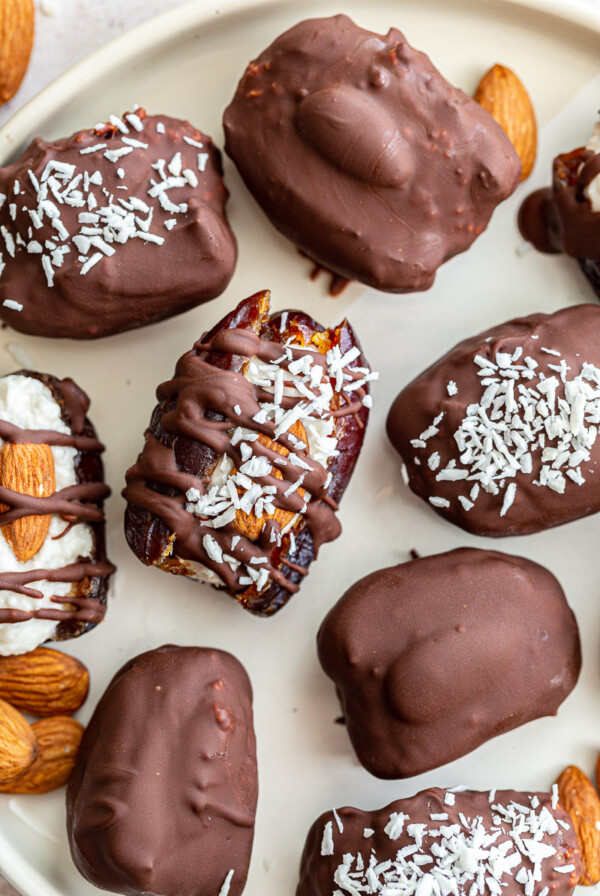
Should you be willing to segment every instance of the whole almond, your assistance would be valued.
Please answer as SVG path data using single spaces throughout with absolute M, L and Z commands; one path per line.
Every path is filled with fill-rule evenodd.
M 0 657 L 0 697 L 22 711 L 37 716 L 67 715 L 75 712 L 85 701 L 89 686 L 89 673 L 85 666 L 75 658 L 61 652 L 43 647 L 39 647 L 28 653 L 14 656 Z
M 27 69 L 33 45 L 34 33 L 34 5 L 33 0 L 1 0 L 0 5 L 0 105 L 8 101 L 18 90 Z
M 35 760 L 37 751 L 35 734 L 22 714 L 7 702 L 0 700 L 0 780 L 1 784 L 16 777 L 26 770 Z
M 535 161 L 537 149 L 537 127 L 535 115 L 530 98 L 522 82 L 514 72 L 505 66 L 496 64 L 484 75 L 475 92 L 475 100 L 490 113 L 503 129 L 511 141 L 522 163 L 521 180 L 525 180 L 531 172 Z
M 577 766 L 569 766 L 562 773 L 557 781 L 560 804 L 570 815 L 577 837 L 582 857 L 582 874 L 579 881 L 580 885 L 593 886 L 600 881 L 600 798 L 590 779 Z
M 24 773 L 10 781 L 0 783 L 0 793 L 27 794 L 40 794 L 54 790 L 66 784 L 72 773 L 84 729 L 76 720 L 68 716 L 54 716 L 34 723 L 30 727 L 37 741 L 37 755 L 34 761 Z
M 50 446 L 43 444 L 21 444 L 5 443 L 0 450 L 0 485 L 20 494 L 41 497 L 49 496 L 54 493 L 56 486 L 53 455 Z M 12 548 L 17 559 L 21 562 L 26 562 L 38 552 L 47 536 L 51 519 L 51 514 L 24 516 L 2 526 L 3 535 Z M 0 512 L 4 512 L 10 508 L 3 503 L 0 507 Z

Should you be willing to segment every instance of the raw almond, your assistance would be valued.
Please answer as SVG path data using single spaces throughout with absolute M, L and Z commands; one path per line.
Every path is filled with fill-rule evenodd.
M 570 815 L 577 837 L 581 853 L 582 865 L 582 872 L 579 885 L 592 886 L 600 881 L 600 799 L 590 779 L 577 766 L 569 766 L 562 773 L 557 781 L 560 804 Z
M 89 673 L 85 666 L 75 658 L 61 652 L 43 647 L 39 647 L 28 653 L 14 656 L 0 657 L 0 697 L 22 711 L 36 716 L 67 715 L 75 712 L 85 701 L 89 686 Z
M 27 721 L 21 713 L 7 702 L 0 700 L 0 780 L 1 784 L 19 775 L 31 766 L 36 757 L 36 737 Z
M 34 0 L 1 0 L 0 5 L 0 105 L 8 101 L 18 90 L 27 69 L 34 39 Z
M 503 129 L 511 141 L 522 163 L 521 180 L 525 180 L 530 174 L 534 164 L 537 150 L 537 125 L 532 104 L 524 85 L 512 70 L 502 65 L 496 64 L 484 75 L 475 93 L 475 100 L 490 113 Z
M 35 760 L 25 772 L 12 780 L 0 784 L 0 793 L 39 794 L 54 790 L 66 784 L 72 773 L 84 729 L 76 720 L 68 716 L 54 716 L 34 723 L 30 727 L 37 741 L 37 756 Z
M 5 443 L 0 451 L 0 485 L 20 494 L 41 497 L 52 495 L 56 488 L 54 463 L 51 448 L 44 444 L 21 444 Z M 12 548 L 15 555 L 20 562 L 26 562 L 37 553 L 47 536 L 51 519 L 49 515 L 26 515 L 2 526 L 3 535 Z M 0 512 L 5 512 L 10 508 L 3 503 L 0 507 Z
M 273 519 L 278 522 L 282 530 L 294 517 L 296 513 L 276 507 L 275 513 L 267 516 L 266 514 L 258 518 L 252 510 L 249 514 L 239 509 L 233 522 L 234 527 L 239 534 L 253 541 L 257 540 L 264 526 L 267 519 Z M 283 456 L 287 456 L 289 452 L 286 448 L 263 434 L 260 434 L 257 441 L 261 444 L 275 451 Z M 305 429 L 301 423 L 297 422 L 289 429 L 290 433 L 306 444 L 307 440 Z M 270 474 L 278 479 L 282 479 L 282 473 L 274 466 Z M 304 489 L 298 488 L 298 495 L 304 495 Z

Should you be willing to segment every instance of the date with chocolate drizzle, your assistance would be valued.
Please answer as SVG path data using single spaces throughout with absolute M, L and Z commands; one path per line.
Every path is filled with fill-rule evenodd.
M 245 608 L 261 616 L 278 611 L 297 590 L 320 546 L 337 538 L 342 530 L 336 512 L 361 448 L 370 405 L 369 382 L 377 376 L 367 366 L 354 332 L 347 321 L 327 331 L 301 311 L 291 311 L 269 316 L 269 293 L 265 291 L 244 300 L 178 361 L 174 378 L 157 389 L 158 400 L 140 457 L 127 473 L 125 531 L 130 547 L 143 563 L 221 586 Z
M 41 600 L 44 595 L 35 584 L 41 582 L 72 583 L 67 595 L 56 595 L 51 598 L 52 606 L 41 605 L 38 609 L 26 610 L 10 607 L 0 607 L 0 624 L 26 622 L 32 619 L 54 620 L 57 624 L 53 636 L 53 640 L 62 640 L 77 636 L 94 627 L 105 616 L 108 579 L 115 567 L 106 559 L 103 501 L 111 493 L 103 480 L 103 467 L 101 457 L 104 447 L 97 439 L 95 429 L 86 415 L 90 398 L 70 379 L 60 380 L 50 375 L 29 371 L 19 371 L 15 376 L 38 380 L 48 389 L 60 410 L 60 416 L 69 432 L 60 432 L 49 429 L 25 429 L 0 418 L 0 438 L 2 442 L 21 445 L 46 445 L 50 447 L 68 447 L 76 449 L 73 462 L 76 482 L 43 497 L 25 494 L 0 486 L 0 501 L 5 509 L 0 514 L 0 528 L 30 515 L 59 515 L 64 522 L 64 530 L 54 539 L 61 539 L 77 523 L 84 522 L 90 527 L 93 547 L 89 556 L 55 568 L 35 568 L 35 558 L 24 569 L 0 572 L 0 590 Z

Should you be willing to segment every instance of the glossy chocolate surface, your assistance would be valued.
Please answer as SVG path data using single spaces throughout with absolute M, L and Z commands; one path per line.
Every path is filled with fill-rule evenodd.
M 343 14 L 333 17 L 303 21 L 278 37 L 247 69 L 224 116 L 226 146 L 246 184 L 273 223 L 307 255 L 342 278 L 356 279 L 380 289 L 398 293 L 430 288 L 439 264 L 468 248 L 487 225 L 495 206 L 513 192 L 520 178 L 520 162 L 508 138 L 489 114 L 464 93 L 448 84 L 425 55 L 412 48 L 395 28 L 383 36 L 361 29 Z
M 143 654 L 128 662 L 115 676 L 100 701 L 85 732 L 67 794 L 67 827 L 73 861 L 85 878 L 101 888 L 133 896 L 217 896 L 229 876 L 229 896 L 240 896 L 245 883 L 251 854 L 258 787 L 251 686 L 243 666 L 230 654 L 206 648 L 165 646 Z
M 371 772 L 381 778 L 407 778 L 438 767 L 472 751 L 487 740 L 534 719 L 554 714 L 576 684 L 582 659 L 577 624 L 558 581 L 544 568 L 525 559 L 490 551 L 463 548 L 373 572 L 352 586 L 326 616 L 318 635 L 318 654 L 323 669 L 336 685 L 350 739 L 361 763 Z
M 158 400 L 141 456 L 127 474 L 125 532 L 130 547 L 142 561 L 179 574 L 190 575 L 195 561 L 218 576 L 218 582 L 248 610 L 265 616 L 276 611 L 294 594 L 321 546 L 341 534 L 336 511 L 359 454 L 368 415 L 368 372 L 355 335 L 347 321 L 327 331 L 302 312 L 291 311 L 269 316 L 269 294 L 265 292 L 246 299 L 178 361 L 174 379 L 158 387 Z M 210 516 L 192 513 L 186 496 L 193 487 L 201 498 L 211 491 L 210 479 L 220 457 L 229 458 L 232 478 L 256 462 L 267 466 L 251 475 L 243 488 L 239 476 L 233 485 L 237 500 L 255 488 L 267 488 L 260 514 L 256 502 L 251 512 L 235 513 L 229 497 L 219 506 L 233 517 L 215 526 Z M 323 421 L 331 426 L 335 449 L 325 464 L 311 457 L 306 432 L 284 422 L 276 425 L 264 408 L 276 406 L 309 425 Z M 252 357 L 278 374 L 282 391 L 276 402 L 273 389 L 248 381 L 244 372 Z M 291 370 L 306 362 L 317 378 L 306 375 L 305 393 L 290 393 Z M 331 372 L 337 363 L 339 383 Z M 313 407 L 306 418 L 300 412 Z M 320 410 L 310 403 L 316 397 Z M 339 363 L 330 358 L 336 352 Z
M 209 138 L 187 122 L 163 116 L 148 116 L 140 109 L 119 119 L 50 143 L 37 138 L 11 166 L 0 169 L 0 249 L 4 266 L 0 264 L 0 285 L 5 304 L 0 304 L 0 317 L 16 330 L 37 335 L 81 339 L 96 338 L 152 323 L 188 310 L 220 294 L 230 280 L 236 260 L 236 243 L 225 216 L 226 190 L 223 183 L 220 154 Z
M 55 597 L 57 607 L 42 607 L 34 611 L 0 607 L 0 623 L 19 623 L 34 618 L 56 620 L 57 624 L 53 640 L 62 640 L 77 636 L 91 629 L 105 617 L 109 577 L 116 569 L 106 558 L 104 501 L 111 493 L 105 483 L 101 455 L 105 447 L 98 441 L 94 427 L 86 415 L 90 404 L 88 396 L 69 378 L 60 380 L 50 375 L 18 370 L 19 375 L 37 378 L 48 388 L 59 405 L 63 421 L 70 427 L 70 434 L 41 429 L 26 430 L 0 419 L 0 437 L 3 442 L 46 444 L 52 446 L 69 446 L 77 449 L 74 462 L 78 482 L 46 497 L 35 497 L 0 487 L 0 500 L 6 508 L 0 514 L 0 526 L 31 514 L 60 514 L 65 521 L 65 531 L 76 522 L 85 521 L 92 530 L 93 549 L 91 555 L 67 566 L 52 569 L 36 568 L 14 572 L 0 571 L 0 589 L 37 598 L 44 596 L 34 585 L 41 580 L 73 583 L 72 594 Z
M 506 896 L 522 896 L 526 893 L 560 896 L 570 893 L 580 878 L 581 860 L 577 840 L 570 818 L 553 800 L 550 794 L 503 790 L 484 792 L 465 791 L 455 792 L 432 788 L 407 799 L 399 799 L 380 810 L 368 811 L 347 807 L 325 813 L 311 826 L 303 852 L 297 896 L 329 896 L 336 891 L 348 896 L 360 893 L 405 896 L 416 893 L 454 893 L 458 896 L 494 896 L 500 892 Z
M 540 531 L 600 511 L 600 443 L 596 440 L 600 406 L 600 307 L 587 304 L 569 307 L 550 315 L 536 314 L 508 322 L 461 342 L 404 388 L 393 403 L 387 419 L 387 434 L 404 462 L 410 488 L 444 518 L 476 534 L 492 536 L 517 535 Z

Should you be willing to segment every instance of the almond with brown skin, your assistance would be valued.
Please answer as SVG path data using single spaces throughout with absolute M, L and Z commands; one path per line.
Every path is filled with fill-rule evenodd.
M 35 733 L 22 714 L 7 702 L 0 700 L 0 780 L 1 784 L 18 776 L 31 766 L 36 757 L 37 750 Z
M 535 115 L 530 98 L 522 82 L 514 72 L 505 66 L 496 64 L 484 75 L 475 92 L 475 100 L 490 113 L 503 129 L 511 141 L 522 163 L 521 181 L 525 180 L 531 172 L 535 161 L 537 149 L 537 127 Z
M 294 513 L 281 508 L 276 508 L 275 513 L 270 515 L 264 514 L 258 519 L 253 510 L 250 514 L 238 509 L 233 525 L 238 533 L 256 542 L 267 520 L 272 519 L 278 522 L 282 530 L 289 524 L 294 517 Z M 290 453 L 286 448 L 264 434 L 260 434 L 257 441 L 262 444 L 285 457 Z M 300 440 L 306 442 L 307 438 L 305 430 L 302 424 L 298 422 L 290 428 L 290 433 Z M 274 466 L 271 475 L 278 479 L 282 479 L 282 473 Z M 304 490 L 300 487 L 298 493 L 304 496 Z
M 47 497 L 54 493 L 56 486 L 53 455 L 50 446 L 43 444 L 21 444 L 5 443 L 0 450 L 0 486 L 21 494 L 39 497 Z M 52 515 L 46 515 L 26 515 L 2 526 L 2 531 L 18 560 L 23 563 L 30 559 L 38 552 L 47 536 Z M 7 504 L 0 504 L 0 513 L 9 509 Z
M 84 729 L 80 723 L 68 716 L 54 716 L 34 723 L 30 727 L 37 741 L 37 755 L 34 761 L 24 773 L 10 781 L 0 783 L 0 793 L 27 794 L 42 794 L 56 789 L 66 784 L 72 773 Z
M 34 39 L 34 0 L 1 0 L 0 5 L 0 105 L 8 101 L 18 90 L 27 69 Z
M 89 674 L 87 668 L 75 658 L 61 652 L 43 647 L 39 647 L 29 653 L 13 656 L 0 657 L 0 698 L 4 699 L 20 710 L 40 717 L 72 714 L 82 705 L 86 698 L 89 686 Z
M 582 865 L 582 874 L 578 884 L 591 887 L 600 881 L 600 798 L 590 779 L 577 766 L 569 766 L 562 773 L 557 781 L 560 804 L 570 815 L 577 837 L 581 853 Z

